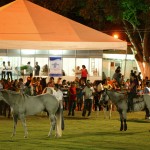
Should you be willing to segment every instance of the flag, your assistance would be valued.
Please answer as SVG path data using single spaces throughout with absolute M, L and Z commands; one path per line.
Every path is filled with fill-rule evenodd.
M 50 63 L 50 71 L 49 76 L 54 77 L 61 77 L 62 75 L 62 57 L 49 57 Z

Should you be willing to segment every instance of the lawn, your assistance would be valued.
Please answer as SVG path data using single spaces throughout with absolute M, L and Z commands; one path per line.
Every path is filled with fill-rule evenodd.
M 150 121 L 144 119 L 145 114 L 144 112 L 128 113 L 128 130 L 120 132 L 119 130 L 120 126 L 119 117 L 118 113 L 114 111 L 111 119 L 104 119 L 103 112 L 99 112 L 99 114 L 96 112 L 92 112 L 92 116 L 89 118 L 85 117 L 84 119 L 81 115 L 81 112 L 76 112 L 74 117 L 67 116 L 67 112 L 64 112 L 65 122 L 65 128 L 62 138 L 58 138 L 58 139 L 54 137 L 54 131 L 52 139 L 47 137 L 49 129 L 49 120 L 46 115 L 42 116 L 40 115 L 27 117 L 27 123 L 29 135 L 28 139 L 24 139 L 24 133 L 22 125 L 20 121 L 18 123 L 16 136 L 12 140 L 11 135 L 13 123 L 12 118 L 10 119 L 0 116 L 0 150 L 50 150 L 48 149 L 55 150 L 113 150 L 150 150 Z

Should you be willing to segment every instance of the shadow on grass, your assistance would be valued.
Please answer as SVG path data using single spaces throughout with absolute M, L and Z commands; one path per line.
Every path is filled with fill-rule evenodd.
M 128 119 L 127 122 L 131 122 L 140 123 L 150 123 L 150 120 L 145 120 L 133 119 Z
M 90 137 L 101 136 L 106 136 L 113 137 L 116 136 L 114 137 L 118 136 L 118 137 L 122 136 L 126 136 L 139 135 L 140 133 L 144 133 L 139 131 L 139 132 L 132 131 L 134 132 L 129 131 L 131 132 L 125 131 L 119 131 L 115 132 L 113 131 L 111 132 L 90 132 L 78 133 L 68 134 L 63 136 L 62 138 L 65 139 L 69 139 L 67 138 L 71 139 L 69 138 L 80 137 L 81 138 L 89 136 L 88 137 L 92 136 Z
M 84 117 L 80 117 L 76 116 L 78 117 L 74 116 L 65 116 L 64 119 L 67 120 L 84 120 L 91 119 L 93 118 Z

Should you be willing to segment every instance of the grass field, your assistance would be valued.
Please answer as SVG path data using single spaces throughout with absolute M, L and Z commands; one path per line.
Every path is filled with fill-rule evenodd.
M 128 114 L 128 131 L 119 132 L 120 125 L 119 116 L 117 112 L 113 112 L 111 120 L 107 119 L 104 119 L 103 112 L 95 113 L 97 112 L 92 112 L 92 116 L 89 118 L 84 118 L 81 116 L 81 112 L 76 112 L 75 117 L 68 117 L 66 112 L 64 112 L 65 120 L 65 128 L 62 138 L 53 138 L 55 137 L 49 138 L 47 136 L 49 129 L 49 119 L 45 116 L 39 116 L 41 115 L 27 117 L 27 123 L 29 135 L 28 139 L 24 139 L 24 133 L 22 125 L 20 121 L 18 123 L 16 136 L 12 140 L 11 136 L 13 123 L 12 119 L 5 118 L 1 116 L 0 119 L 0 150 L 118 150 L 150 150 L 150 120 L 144 120 L 145 112 L 141 112 L 131 113 Z M 54 136 L 54 131 L 53 134 Z

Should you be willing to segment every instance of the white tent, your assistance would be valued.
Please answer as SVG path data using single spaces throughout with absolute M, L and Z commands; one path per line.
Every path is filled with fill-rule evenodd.
M 118 39 L 113 38 L 113 37 L 93 29 L 81 24 L 62 16 L 30 2 L 26 0 L 17 0 L 10 3 L 0 8 L 0 49 L 41 49 L 66 50 L 102 50 L 106 49 L 125 50 L 127 49 L 127 43 Z

